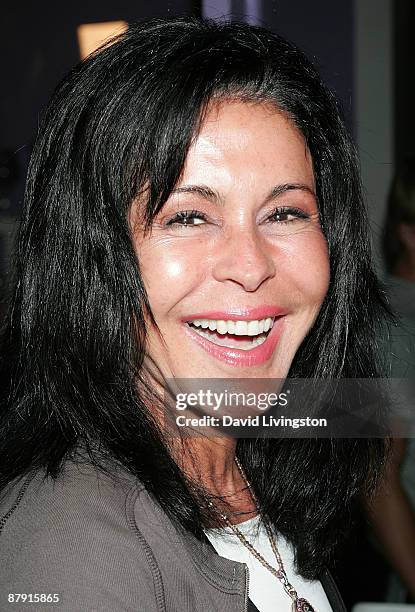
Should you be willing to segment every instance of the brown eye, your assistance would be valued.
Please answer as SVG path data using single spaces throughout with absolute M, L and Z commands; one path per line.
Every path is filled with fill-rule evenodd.
M 299 220 L 309 219 L 309 215 L 302 210 L 297 208 L 285 207 L 280 207 L 275 209 L 273 213 L 268 217 L 268 222 L 283 223 L 290 223 Z
M 194 210 L 190 211 L 181 211 L 173 216 L 166 224 L 168 226 L 181 226 L 183 227 L 201 225 L 206 222 L 206 217 L 201 212 Z

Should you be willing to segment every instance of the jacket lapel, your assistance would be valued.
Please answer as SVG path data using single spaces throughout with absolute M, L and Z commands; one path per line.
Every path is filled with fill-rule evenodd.
M 341 596 L 336 584 L 331 574 L 327 568 L 325 568 L 319 578 L 328 600 L 332 608 L 333 612 L 347 612 L 347 610 Z M 255 605 L 249 598 L 248 600 L 248 612 L 259 612 L 258 608 Z M 203 532 L 202 536 L 205 543 L 217 554 L 218 554 L 213 545 Z

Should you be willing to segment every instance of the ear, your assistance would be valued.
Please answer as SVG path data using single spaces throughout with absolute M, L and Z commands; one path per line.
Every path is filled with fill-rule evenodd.
M 398 234 L 400 240 L 407 250 L 411 252 L 415 252 L 415 224 L 401 223 L 398 226 Z

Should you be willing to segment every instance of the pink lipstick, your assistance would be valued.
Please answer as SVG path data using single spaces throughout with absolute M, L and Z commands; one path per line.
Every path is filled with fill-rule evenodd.
M 183 317 L 180 319 L 184 322 L 190 321 L 194 319 L 230 320 L 247 320 L 245 321 L 263 319 L 269 317 L 278 317 L 287 314 L 288 310 L 281 307 L 264 305 L 250 308 L 232 308 L 226 311 L 208 311 L 197 313 L 193 313 Z
M 194 341 L 210 355 L 232 366 L 238 367 L 255 366 L 260 365 L 269 360 L 273 353 L 280 337 L 284 324 L 284 315 L 289 314 L 287 310 L 280 307 L 270 306 L 259 306 L 261 307 L 231 309 L 227 311 L 216 311 L 202 312 L 181 318 L 185 324 L 185 331 L 188 335 Z M 263 342 L 250 348 L 241 349 L 234 346 L 225 346 L 218 344 L 201 334 L 194 327 L 186 324 L 192 320 L 203 319 L 219 321 L 251 321 L 260 320 L 273 317 L 273 325 Z M 248 338 L 251 342 L 254 336 L 235 336 L 229 333 L 228 338 L 242 340 Z

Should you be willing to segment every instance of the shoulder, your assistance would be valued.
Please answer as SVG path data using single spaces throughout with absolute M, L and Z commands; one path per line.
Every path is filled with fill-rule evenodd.
M 3 569 L 0 578 L 0 609 L 7 609 L 5 598 L 7 593 L 59 593 L 61 605 L 59 609 L 74 612 L 78 610 L 140 610 L 147 595 L 145 610 L 157 610 L 153 601 L 153 578 L 142 548 L 129 521 L 129 506 L 133 504 L 143 485 L 123 470 L 110 476 L 88 464 L 78 464 L 67 462 L 62 473 L 54 480 L 40 471 L 31 474 L 12 483 L 0 496 L 0 563 Z
M 11 483 L 0 495 L 0 512 L 2 517 L 1 530 L 3 542 L 12 533 L 15 538 L 24 533 L 26 538 L 31 534 L 32 539 L 45 532 L 53 533 L 58 530 L 62 537 L 66 531 L 85 530 L 84 523 L 93 524 L 99 529 L 103 529 L 110 522 L 121 527 L 126 525 L 125 507 L 128 497 L 137 493 L 144 486 L 126 472 L 121 470 L 108 474 L 87 463 L 75 463 L 67 460 L 57 478 L 47 477 L 43 470 L 36 471 Z

